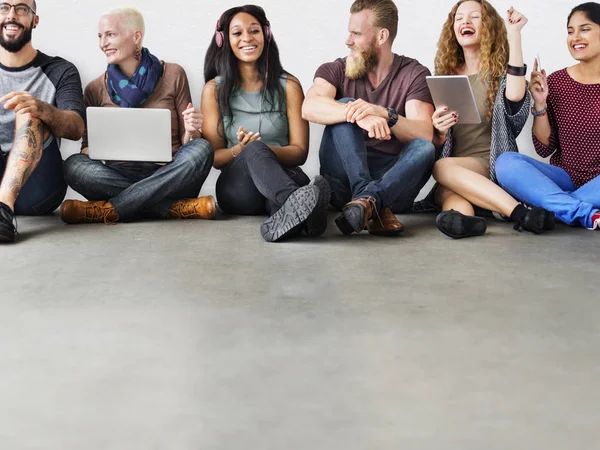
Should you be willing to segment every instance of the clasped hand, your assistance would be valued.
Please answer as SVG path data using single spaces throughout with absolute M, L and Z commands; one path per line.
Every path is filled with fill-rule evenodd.
M 369 138 L 381 140 L 391 140 L 391 131 L 388 125 L 388 114 L 386 109 L 380 106 L 371 104 L 361 99 L 357 99 L 346 104 L 346 121 L 350 123 L 356 123 L 362 129 L 367 131 Z
M 4 103 L 4 109 L 9 110 L 13 110 L 17 114 L 27 114 L 46 122 L 50 114 L 50 105 L 38 99 L 26 91 L 15 91 L 0 97 L 0 103 Z
M 184 124 L 186 132 L 192 134 L 196 132 L 202 132 L 203 117 L 201 111 L 197 108 L 194 107 L 192 103 L 189 103 L 186 110 L 183 111 L 182 114 L 184 120 Z

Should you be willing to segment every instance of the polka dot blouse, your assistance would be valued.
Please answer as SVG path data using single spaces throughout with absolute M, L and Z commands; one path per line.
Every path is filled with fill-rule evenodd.
M 585 85 L 575 81 L 565 69 L 552 73 L 548 78 L 549 95 L 547 101 L 551 132 L 549 146 L 542 145 L 533 135 L 534 146 L 538 154 L 543 157 L 551 156 L 550 163 L 567 171 L 576 186 L 580 187 L 600 175 L 600 84 Z

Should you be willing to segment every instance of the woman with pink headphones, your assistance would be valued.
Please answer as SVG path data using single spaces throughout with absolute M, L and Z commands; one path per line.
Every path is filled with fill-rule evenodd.
M 297 236 L 304 232 L 309 236 L 318 236 L 324 232 L 327 225 L 326 208 L 329 202 L 330 189 L 326 181 L 319 176 L 311 183 L 299 166 L 307 160 L 309 140 L 309 126 L 300 113 L 304 95 L 301 85 L 297 79 L 283 69 L 280 61 L 278 48 L 272 35 L 270 25 L 262 8 L 251 4 L 226 10 L 217 22 L 215 33 L 206 55 L 204 73 L 206 83 L 202 95 L 203 135 L 215 148 L 214 168 L 222 170 L 216 185 L 216 194 L 219 207 L 226 213 L 242 215 L 261 215 L 266 213 L 270 217 L 261 225 L 261 234 L 266 241 L 274 242 Z

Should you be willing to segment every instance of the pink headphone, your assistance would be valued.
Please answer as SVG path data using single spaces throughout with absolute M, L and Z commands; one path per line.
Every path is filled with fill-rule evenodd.
M 219 18 L 216 25 L 215 32 L 215 40 L 217 47 L 222 48 L 224 41 L 225 37 L 224 32 L 221 28 L 221 18 Z M 269 21 L 268 20 L 263 28 L 263 32 L 268 45 L 272 39 L 272 35 Z

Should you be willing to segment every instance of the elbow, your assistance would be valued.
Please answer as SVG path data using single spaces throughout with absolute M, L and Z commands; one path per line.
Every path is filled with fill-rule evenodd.
M 310 106 L 309 101 L 305 100 L 302 106 L 301 115 L 302 113 L 302 119 L 309 122 L 314 122 L 315 118 Z
M 301 152 L 299 152 L 297 165 L 300 166 L 304 165 L 306 163 L 308 156 L 308 150 L 304 149 L 301 149 Z
M 434 130 L 432 125 L 431 124 L 427 124 L 423 129 L 422 133 L 419 133 L 422 135 L 418 136 L 418 137 L 422 138 L 428 141 L 433 143 L 434 141 Z
M 71 140 L 76 141 L 82 138 L 84 134 L 85 130 L 85 125 L 83 120 L 78 114 L 77 116 L 78 120 L 76 120 L 75 125 L 71 131 L 70 135 L 69 136 L 65 136 L 66 138 Z
M 303 106 L 302 109 L 302 119 L 306 121 L 311 121 L 311 118 L 308 111 L 306 110 L 308 109 Z
M 73 140 L 78 140 L 82 138 L 84 134 L 85 130 L 85 126 L 83 120 L 81 120 L 81 122 L 76 131 L 76 138 Z

